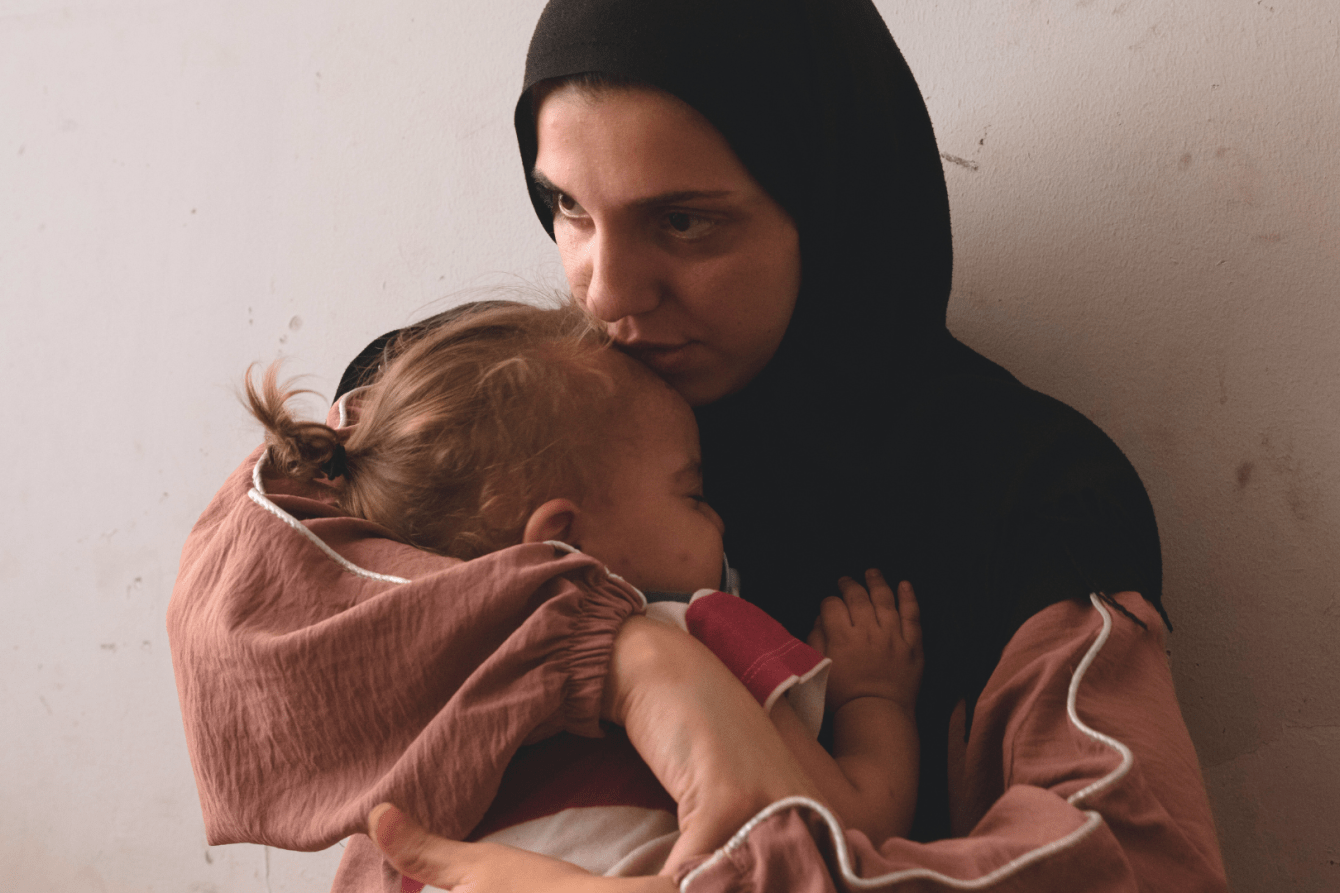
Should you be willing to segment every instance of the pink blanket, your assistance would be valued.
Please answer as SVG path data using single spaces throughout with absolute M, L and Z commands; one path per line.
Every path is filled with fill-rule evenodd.
M 372 805 L 389 799 L 448 837 L 500 840 L 576 861 L 599 872 L 656 870 L 675 837 L 674 805 L 620 733 L 597 743 L 603 678 L 614 633 L 627 615 L 647 609 L 643 595 L 587 556 L 548 544 L 521 545 L 466 563 L 406 547 L 376 525 L 339 514 L 321 482 L 303 486 L 266 476 L 258 450 L 227 480 L 188 538 L 167 619 L 186 732 L 210 844 L 248 841 L 295 849 L 319 849 L 354 834 L 335 889 L 399 888 L 360 830 Z M 805 687 L 809 716 L 817 729 L 824 660 L 756 608 L 725 593 L 703 593 L 678 617 L 734 670 L 762 704 Z

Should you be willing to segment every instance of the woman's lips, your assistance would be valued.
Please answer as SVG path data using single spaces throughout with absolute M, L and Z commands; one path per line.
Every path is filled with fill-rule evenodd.
M 625 350 L 662 375 L 672 375 L 684 373 L 695 363 L 696 343 L 689 341 L 675 344 L 661 344 L 645 342 L 635 342 L 624 345 Z

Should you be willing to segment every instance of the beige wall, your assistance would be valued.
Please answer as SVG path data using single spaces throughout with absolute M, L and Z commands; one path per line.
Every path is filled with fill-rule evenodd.
M 558 267 L 523 192 L 508 115 L 539 0 L 235 3 L 14 0 L 0 7 L 0 359 L 9 387 L 3 436 L 0 669 L 0 885 L 7 889 L 290 891 L 325 890 L 337 854 L 299 855 L 246 846 L 206 848 L 177 712 L 162 620 L 182 539 L 209 496 L 255 440 L 232 392 L 246 363 L 283 356 L 328 394 L 345 360 L 372 335 L 440 307 L 463 289 L 514 280 L 554 282 Z M 879 3 L 922 83 L 946 155 L 959 261 L 950 324 L 963 340 L 1102 423 L 1145 478 L 1162 526 L 1176 681 L 1212 795 L 1237 891 L 1340 889 L 1340 647 L 1340 153 L 1340 14 L 1332 0 L 898 0 Z

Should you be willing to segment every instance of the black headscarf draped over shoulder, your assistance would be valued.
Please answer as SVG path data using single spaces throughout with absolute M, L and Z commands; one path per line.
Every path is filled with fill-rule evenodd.
M 879 565 L 890 579 L 910 578 L 923 606 L 928 663 L 919 710 L 923 774 L 914 836 L 926 839 L 948 834 L 945 763 L 947 718 L 959 699 L 972 706 L 1010 636 L 1037 609 L 1096 591 L 1136 590 L 1160 606 L 1161 565 L 1155 520 L 1140 479 L 1116 446 L 1082 415 L 1030 389 L 950 336 L 944 323 L 952 276 L 952 244 L 946 184 L 928 113 L 912 74 L 871 0 L 550 0 L 536 27 L 527 58 L 524 86 L 590 72 L 661 88 L 694 107 L 721 132 L 755 178 L 790 213 L 800 233 L 803 285 L 788 332 L 769 366 L 742 391 L 699 410 L 709 497 L 727 522 L 727 550 L 742 576 L 744 594 L 803 636 L 839 576 Z M 514 117 L 527 180 L 537 153 L 533 106 L 524 92 Z M 552 236 L 552 216 L 532 185 L 535 211 Z
M 1153 512 L 1137 475 L 1116 446 L 1081 414 L 1031 389 L 951 337 L 944 322 L 953 271 L 948 195 L 931 124 L 916 82 L 871 0 L 551 0 L 535 28 L 523 86 L 589 72 L 654 86 L 685 100 L 718 128 L 756 179 L 790 213 L 800 233 L 803 284 L 787 335 L 766 369 L 741 391 L 699 410 L 708 497 L 727 522 L 727 552 L 742 575 L 743 593 L 802 636 L 809 631 L 822 598 L 835 593 L 837 576 L 879 566 L 889 580 L 910 579 L 922 604 L 927 664 L 918 709 L 923 767 L 913 837 L 930 840 L 949 834 L 946 752 L 949 716 L 960 699 L 971 709 L 1014 631 L 1039 609 L 1090 593 L 1135 590 L 1160 607 L 1160 553 Z M 538 150 L 530 98 L 524 92 L 514 114 L 527 182 Z M 341 389 L 357 384 L 381 350 L 381 338 L 351 368 Z M 552 236 L 552 220 L 542 198 L 532 191 L 536 212 Z

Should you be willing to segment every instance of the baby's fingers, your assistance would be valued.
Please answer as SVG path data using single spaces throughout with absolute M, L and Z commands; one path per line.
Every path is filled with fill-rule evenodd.
M 877 624 L 877 620 L 871 598 L 864 587 L 849 577 L 843 577 L 838 581 L 849 613 L 850 621 L 853 626 L 863 626 Z
M 816 624 L 809 634 L 806 641 L 809 646 L 818 652 L 823 655 L 827 655 L 827 640 L 822 623 L 817 621 Z
M 879 569 L 872 568 L 866 571 L 866 581 L 869 588 L 869 597 L 874 609 L 876 619 L 880 626 L 889 627 L 895 624 L 898 616 L 898 607 L 894 592 L 889 586 Z
M 840 634 L 842 629 L 851 627 L 853 622 L 846 602 L 841 598 L 834 596 L 829 596 L 822 601 L 820 606 L 819 625 L 823 627 L 825 634 L 830 636 L 836 633 Z
M 901 621 L 902 637 L 907 644 L 915 649 L 920 649 L 922 642 L 922 629 L 920 611 L 913 588 L 908 581 L 901 581 L 898 587 L 898 608 Z

